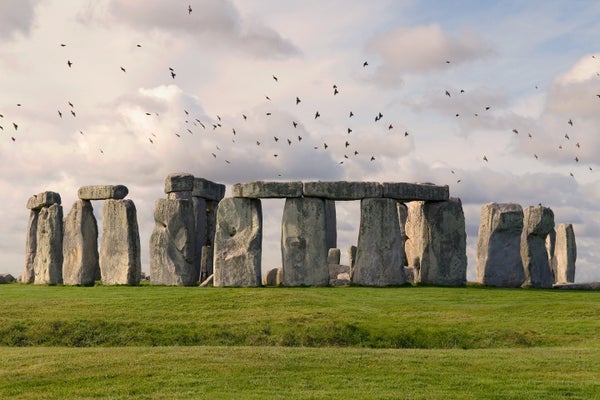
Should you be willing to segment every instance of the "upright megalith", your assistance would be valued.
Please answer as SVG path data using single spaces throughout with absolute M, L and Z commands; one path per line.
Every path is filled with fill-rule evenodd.
M 36 253 L 33 264 L 34 276 L 34 284 L 48 284 L 52 285 L 62 283 L 62 275 L 63 253 L 62 249 L 63 231 L 63 210 L 61 205 L 56 203 L 49 206 L 42 207 L 39 211 L 36 234 Z
M 502 287 L 520 287 L 525 278 L 523 263 L 521 256 L 521 236 L 523 229 L 523 210 L 519 204 L 509 203 L 489 203 L 482 206 L 478 238 L 476 266 L 476 281 L 484 285 Z
M 27 228 L 26 245 L 26 258 L 24 270 L 20 282 L 26 283 L 49 284 L 57 284 L 62 282 L 62 232 L 63 228 L 62 221 L 63 215 L 60 194 L 50 191 L 45 191 L 29 198 L 27 202 L 27 208 L 31 210 Z
M 521 237 L 521 256 L 523 263 L 525 278 L 522 286 L 529 286 L 537 288 L 551 288 L 554 282 L 554 276 L 550 265 L 546 248 L 546 238 L 549 233 L 554 227 L 554 215 L 551 209 L 540 205 L 527 207 L 524 211 L 523 229 Z
M 63 250 L 63 282 L 67 285 L 93 285 L 99 273 L 98 234 L 97 222 L 93 212 L 93 208 L 90 200 L 78 200 L 74 204 L 67 216 L 64 223 Z
M 325 208 L 326 230 L 326 240 L 328 249 L 337 248 L 337 226 L 336 205 L 334 200 L 325 200 Z
M 404 271 L 404 262 L 402 254 L 401 233 L 396 201 L 388 198 L 366 198 L 361 201 L 361 215 L 356 260 L 351 278 L 353 283 L 368 286 L 380 286 L 401 285 L 406 282 Z
M 283 277 L 281 282 L 286 286 L 302 286 L 325 285 L 329 284 L 329 270 L 327 260 L 328 251 L 327 240 L 327 228 L 326 201 L 321 198 L 288 198 L 285 202 L 282 219 L 282 232 L 281 241 Z
M 575 266 L 577 254 L 575 236 L 572 224 L 559 224 L 556 228 L 556 243 L 552 260 L 552 267 L 555 277 L 555 283 L 561 284 L 574 282 L 575 276 Z
M 408 237 L 406 233 L 406 223 L 408 215 L 408 208 L 405 203 L 401 202 L 397 202 L 398 210 L 399 224 L 401 235 L 401 245 L 400 243 L 402 255 L 404 261 L 404 265 L 407 266 L 407 258 L 405 248 L 405 244 Z
M 410 245 L 406 247 L 407 256 L 412 258 L 414 270 L 416 282 L 427 284 L 449 286 L 460 286 L 466 284 L 466 275 L 467 265 L 465 220 L 461 200 L 457 198 L 451 198 L 447 201 L 431 202 L 410 202 L 407 223 L 407 234 Z
M 203 251 L 207 241 L 207 208 L 206 204 L 207 200 L 199 197 L 192 197 L 191 201 L 193 210 L 194 222 L 193 247 L 194 261 L 193 260 L 194 268 L 194 280 L 197 281 L 201 280 L 201 271 Z
M 257 199 L 241 198 L 225 198 L 219 204 L 217 215 L 217 222 L 214 247 L 214 286 L 221 287 L 231 286 L 242 287 L 261 286 L 262 232 L 262 210 L 261 201 Z
M 104 202 L 102 219 L 103 225 L 103 232 L 100 245 L 99 260 L 102 283 L 106 285 L 138 285 L 141 277 L 141 265 L 140 242 L 136 208 L 132 200 L 126 199 L 119 200 L 113 199 L 108 199 Z
M 150 252 L 150 273 L 151 283 L 157 285 L 171 285 L 188 286 L 197 284 L 199 278 L 195 261 L 195 221 L 192 200 L 158 199 L 155 204 L 154 211 L 155 226 L 150 238 L 149 248 Z

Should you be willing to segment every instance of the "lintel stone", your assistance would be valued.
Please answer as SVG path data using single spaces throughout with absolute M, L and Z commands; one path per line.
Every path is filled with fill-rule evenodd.
M 123 185 L 96 185 L 94 186 L 86 186 L 80 187 L 78 191 L 78 195 L 79 199 L 84 200 L 101 200 L 114 199 L 118 200 L 123 199 L 127 196 L 128 192 L 128 188 Z
M 183 173 L 173 173 L 169 174 L 165 180 L 165 193 L 184 191 L 192 191 L 194 186 L 194 175 L 187 173 Z
M 381 198 L 383 195 L 383 189 L 381 184 L 376 182 L 358 182 L 336 181 L 318 181 L 314 182 L 305 182 L 303 185 L 303 195 L 306 197 L 316 197 L 333 200 L 359 200 L 365 198 Z
M 233 197 L 258 198 L 293 198 L 302 197 L 303 193 L 303 185 L 301 181 L 293 182 L 276 182 L 255 181 L 255 182 L 233 184 L 232 191 Z
M 213 182 L 209 180 L 202 178 L 194 178 L 193 181 L 192 196 L 196 197 L 200 197 L 209 200 L 214 200 L 219 201 L 224 198 L 226 189 L 225 185 Z
M 390 198 L 402 201 L 447 201 L 449 198 L 449 188 L 447 185 L 441 186 L 428 183 L 407 183 L 402 182 L 398 183 L 383 183 L 383 197 Z
M 45 191 L 33 196 L 29 198 L 27 204 L 27 208 L 31 210 L 39 210 L 44 207 L 50 206 L 54 204 L 61 204 L 61 198 L 59 193 L 50 191 Z

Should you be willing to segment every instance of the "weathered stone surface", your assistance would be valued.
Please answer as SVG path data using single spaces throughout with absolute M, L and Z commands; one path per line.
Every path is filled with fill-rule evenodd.
M 546 248 L 551 265 L 552 267 L 552 260 L 554 256 L 556 241 L 556 231 L 555 229 L 551 229 L 546 238 L 546 243 L 545 241 Z
M 57 204 L 52 204 L 51 206 L 40 209 L 38 217 L 36 236 L 36 254 L 34 258 L 34 272 L 35 276 L 34 281 L 35 284 L 47 284 L 52 285 L 62 283 L 62 274 L 63 254 L 62 250 L 63 228 L 63 210 L 61 205 Z
M 165 182 L 165 193 L 177 192 L 182 191 L 192 191 L 194 187 L 194 175 L 187 173 L 171 173 L 166 177 Z
M 343 286 L 348 284 L 351 282 L 350 273 L 346 272 L 338 274 L 336 278 L 332 280 L 330 280 L 330 285 L 333 286 Z
M 93 186 L 86 186 L 80 187 L 78 191 L 78 195 L 79 199 L 86 200 L 95 200 L 118 199 L 122 199 L 126 197 L 128 193 L 128 188 L 123 185 L 97 185 Z
M 415 284 L 415 269 L 411 267 L 404 267 L 406 282 L 411 284 Z
M 523 211 L 520 205 L 512 203 L 489 203 L 482 206 L 478 238 L 476 266 L 476 280 L 483 285 L 501 287 L 519 287 L 525 279 L 523 264 L 520 251 L 521 245 L 521 236 L 523 229 Z
M 110 199 L 104 201 L 102 222 L 103 222 L 102 236 L 100 245 L 99 260 L 102 283 L 106 285 L 138 285 L 141 277 L 141 265 L 140 242 L 136 208 L 134 202 L 128 199 L 118 200 Z
M 194 217 L 194 232 L 193 241 L 194 251 L 194 277 L 195 281 L 201 280 L 202 254 L 203 248 L 206 244 L 207 228 L 207 222 L 206 199 L 198 197 L 193 197 L 191 201 L 192 202 Z
M 13 282 L 17 280 L 10 274 L 8 273 L 0 273 L 0 284 L 8 284 Z
M 391 199 L 381 199 L 370 198 L 361 200 L 361 215 L 356 260 L 351 278 L 353 283 L 368 286 L 380 286 L 401 285 L 405 283 L 401 245 L 401 235 L 396 201 Z
M 340 249 L 334 248 L 330 248 L 328 249 L 328 253 L 327 260 L 328 264 L 340 264 L 341 253 Z
M 195 197 L 199 197 L 203 198 L 207 200 L 219 201 L 224 198 L 225 193 L 226 189 L 225 185 L 213 182 L 209 180 L 202 178 L 194 178 L 192 195 Z
M 250 287 L 261 285 L 262 232 L 262 208 L 260 200 L 244 198 L 225 198 L 219 204 L 217 215 L 217 223 L 214 247 L 214 286 L 219 287 L 231 286 Z
M 575 266 L 577 254 L 575 236 L 572 224 L 559 224 L 556 228 L 556 243 L 552 265 L 555 277 L 555 283 L 570 283 L 574 282 L 575 276 Z
M 213 275 L 214 270 L 213 269 L 213 257 L 214 255 L 212 246 L 204 245 L 206 246 L 202 246 L 201 256 L 200 277 L 201 282 L 205 280 L 210 276 Z
M 353 245 L 350 245 L 348 249 L 348 253 L 351 275 L 355 264 L 356 259 L 357 247 Z
M 413 261 L 411 266 L 415 268 L 415 281 L 426 284 L 450 286 L 460 286 L 466 284 L 466 274 L 467 266 L 465 221 L 461 201 L 457 198 L 450 198 L 450 200 L 441 202 L 414 202 L 409 204 L 409 208 L 407 224 L 407 233 L 412 246 L 407 246 L 407 257 L 409 253 L 408 248 L 419 250 L 416 254 L 411 254 Z M 419 242 L 415 246 L 414 242 Z
M 214 279 L 214 274 L 209 275 L 206 279 L 201 282 L 199 286 L 201 287 L 205 287 L 213 283 Z
M 172 200 L 186 200 L 191 201 L 193 197 L 192 195 L 192 191 L 181 191 L 177 192 L 171 192 L 167 194 L 167 199 Z
M 243 183 L 237 183 L 232 186 L 232 191 L 233 197 L 260 198 L 281 198 L 302 197 L 303 193 L 303 186 L 302 182 L 275 182 L 255 181 L 257 182 Z
M 316 198 L 287 198 L 284 207 L 282 221 L 282 233 L 281 242 L 283 269 L 283 286 L 302 286 L 325 285 L 329 284 L 329 276 L 327 258 L 328 248 L 326 238 L 326 207 L 324 199 Z
M 192 202 L 187 200 L 179 200 L 159 199 L 155 202 L 154 213 L 155 225 L 149 241 L 150 257 L 150 269 L 151 283 L 155 285 L 166 285 L 187 286 L 196 285 L 199 278 L 199 269 L 195 264 L 195 216 Z
M 329 275 L 330 285 L 332 280 L 336 280 L 340 274 L 341 274 L 345 273 L 350 274 L 350 267 L 346 265 L 336 264 L 331 263 L 328 265 L 329 269 Z
M 365 198 L 380 198 L 383 194 L 383 189 L 381 184 L 376 182 L 358 182 L 336 181 L 319 181 L 315 182 L 305 182 L 303 185 L 303 195 L 306 197 L 315 197 L 333 200 L 357 200 Z
M 592 281 L 594 282 L 576 283 L 568 283 L 554 284 L 552 288 L 567 290 L 592 290 L 596 291 L 600 290 L 600 281 Z
M 404 265 L 407 266 L 408 262 L 405 249 L 405 244 L 407 240 L 406 227 L 406 223 L 408 215 L 408 210 L 407 205 L 401 202 L 397 202 L 398 208 L 399 223 L 401 235 L 401 248 L 402 256 L 404 261 Z
M 269 270 L 266 274 L 262 276 L 262 284 L 265 286 L 279 286 L 281 283 L 281 281 L 277 279 L 281 277 L 280 268 L 276 268 Z
M 67 285 L 93 285 L 99 272 L 98 235 L 98 229 L 91 202 L 87 200 L 78 200 L 74 204 L 67 216 L 64 223 L 63 248 L 63 283 Z
M 207 223 L 206 234 L 206 245 L 213 245 L 215 240 L 217 214 L 219 205 L 219 201 L 210 201 L 206 200 L 206 218 Z
M 34 262 L 37 250 L 37 227 L 39 212 L 39 210 L 31 210 L 27 228 L 26 243 L 26 258 L 24 270 L 21 276 L 21 283 L 33 283 L 35 278 L 34 266 Z
M 325 208 L 326 230 L 326 243 L 328 249 L 333 248 L 337 248 L 337 223 L 336 208 L 335 201 L 331 200 L 325 200 Z
M 60 194 L 55 192 L 49 191 L 44 192 L 40 193 L 29 198 L 27 204 L 27 208 L 31 210 L 40 210 L 41 208 L 50 206 L 54 204 L 61 205 L 61 199 Z
M 524 209 L 523 229 L 521 239 L 521 254 L 525 275 L 523 286 L 529 286 L 539 288 L 551 288 L 554 282 L 554 276 L 548 259 L 548 255 L 545 244 L 547 235 L 554 226 L 554 215 L 551 209 L 543 206 L 531 206 Z
M 383 197 L 396 199 L 402 201 L 447 201 L 449 198 L 449 188 L 447 185 L 443 186 L 436 185 L 429 183 L 383 183 Z

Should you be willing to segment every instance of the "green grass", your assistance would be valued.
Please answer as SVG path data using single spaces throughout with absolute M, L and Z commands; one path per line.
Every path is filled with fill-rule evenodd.
M 0 398 L 167 398 L 304 398 L 309 399 L 386 398 L 430 399 L 470 398 L 517 399 L 600 398 L 600 292 L 517 289 L 414 287 L 390 288 L 258 288 L 246 289 L 155 287 L 52 287 L 11 284 L 0 286 L 0 376 Z

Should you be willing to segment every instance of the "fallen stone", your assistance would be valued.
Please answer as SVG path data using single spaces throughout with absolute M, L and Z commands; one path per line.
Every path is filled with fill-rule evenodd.
M 11 274 L 7 273 L 0 273 L 0 284 L 8 284 L 16 281 L 16 280 Z
M 195 219 L 192 201 L 182 200 L 159 199 L 155 202 L 154 213 L 155 225 L 149 241 L 150 255 L 150 266 L 151 284 L 156 285 L 189 286 L 197 284 L 199 277 L 199 266 L 197 273 L 195 262 Z
M 433 202 L 413 202 L 409 204 L 407 227 L 412 225 L 412 235 L 407 231 L 410 241 L 416 241 L 420 243 L 417 247 L 420 253 L 413 254 L 414 265 L 409 265 L 415 268 L 415 281 L 424 284 L 448 286 L 461 286 L 466 284 L 467 259 L 466 252 L 466 236 L 464 215 L 460 199 L 451 197 L 449 201 Z
M 214 279 L 214 274 L 211 274 L 210 276 L 205 279 L 205 280 L 201 282 L 199 286 L 201 287 L 205 287 L 212 283 L 213 283 Z
M 122 199 L 126 197 L 128 193 L 128 188 L 123 185 L 98 185 L 94 186 L 86 186 L 80 187 L 78 191 L 78 195 L 79 199 L 84 200 L 95 200 L 118 199 Z
M 54 285 L 62 283 L 62 275 L 63 253 L 62 249 L 63 231 L 63 210 L 61 205 L 55 203 L 39 210 L 36 234 L 36 251 L 33 268 L 35 277 L 34 284 L 43 284 Z
M 575 236 L 572 224 L 559 224 L 556 228 L 556 243 L 552 265 L 555 276 L 555 283 L 570 283 L 574 282 L 575 276 L 575 266 L 577 255 Z
M 262 285 L 265 286 L 278 286 L 282 283 L 277 278 L 282 276 L 279 272 L 280 268 L 274 268 L 270 270 L 266 273 L 266 274 L 262 276 Z
M 594 281 L 596 282 L 574 283 L 567 283 L 553 284 L 553 288 L 557 289 L 568 290 L 596 290 L 594 291 L 600 290 L 600 281 Z
M 330 285 L 333 286 L 342 286 L 347 285 L 351 282 L 350 275 L 349 273 L 340 273 L 335 279 L 330 281 Z
M 217 215 L 217 223 L 214 247 L 214 287 L 255 287 L 261 285 L 262 230 L 262 208 L 260 200 L 244 198 L 225 198 L 219 204 Z
M 177 192 L 184 191 L 192 191 L 194 187 L 194 175 L 187 173 L 171 173 L 166 177 L 165 182 L 165 193 Z
M 500 287 L 520 287 L 525 279 L 523 263 L 521 256 L 521 236 L 523 229 L 523 211 L 520 205 L 512 203 L 489 203 L 482 206 L 478 238 L 476 266 L 476 281 L 484 285 Z
M 237 183 L 232 186 L 233 197 L 260 198 L 281 198 L 302 197 L 303 193 L 303 186 L 302 182 L 275 182 L 255 181 L 257 182 L 243 183 Z
M 440 186 L 429 183 L 383 183 L 383 197 L 387 198 L 391 198 L 402 201 L 447 201 L 449 198 L 449 187 L 446 185 Z
M 340 264 L 341 253 L 340 249 L 334 248 L 330 248 L 328 249 L 328 253 L 327 260 L 328 264 Z
M 329 278 L 330 282 L 333 280 L 337 279 L 337 277 L 341 274 L 346 273 L 350 274 L 350 267 L 346 265 L 336 264 L 331 263 L 328 265 L 329 271 Z
M 304 286 L 329 285 L 329 275 L 327 259 L 328 248 L 326 238 L 326 209 L 325 200 L 320 198 L 288 198 L 285 202 L 282 219 L 282 230 L 281 243 L 283 267 L 283 286 Z
M 94 285 L 96 277 L 99 272 L 98 233 L 97 221 L 94 215 L 92 205 L 89 200 L 78 200 L 74 204 L 71 210 L 68 214 L 64 222 L 63 247 L 63 283 L 67 285 Z
M 401 235 L 396 201 L 391 199 L 382 199 L 369 198 L 361 200 L 361 215 L 356 260 L 351 279 L 354 284 L 369 286 L 388 286 L 405 284 L 405 280 L 401 247 Z
M 536 288 L 551 288 L 554 282 L 554 276 L 548 259 L 548 255 L 545 244 L 547 235 L 554 227 L 554 215 L 551 209 L 540 205 L 527 207 L 524 211 L 523 230 L 521 238 L 521 254 L 525 275 L 525 279 L 522 286 L 526 287 L 530 286 Z
M 224 197 L 226 189 L 225 185 L 213 182 L 209 180 L 202 178 L 194 178 L 193 182 L 193 186 L 192 195 L 195 197 L 199 197 L 203 198 L 207 200 L 218 201 L 222 200 Z
M 40 193 L 29 198 L 27 204 L 27 208 L 31 210 L 39 210 L 44 207 L 48 207 L 54 204 L 61 205 L 61 199 L 60 194 L 55 192 L 49 191 L 44 192 Z
M 110 199 L 104 201 L 102 222 L 103 222 L 102 236 L 100 245 L 99 260 L 102 283 L 106 285 L 139 285 L 141 274 L 140 242 L 136 208 L 134 202 L 128 199 L 117 200 Z
M 24 270 L 21 276 L 20 283 L 33 283 L 35 279 L 34 264 L 37 248 L 37 229 L 39 210 L 31 210 L 27 228 L 26 243 L 26 258 Z
M 380 198 L 383 194 L 383 189 L 381 183 L 371 182 L 358 182 L 336 181 L 319 181 L 315 182 L 305 182 L 303 185 L 303 193 L 304 197 L 315 197 L 332 200 L 359 200 L 365 198 Z

